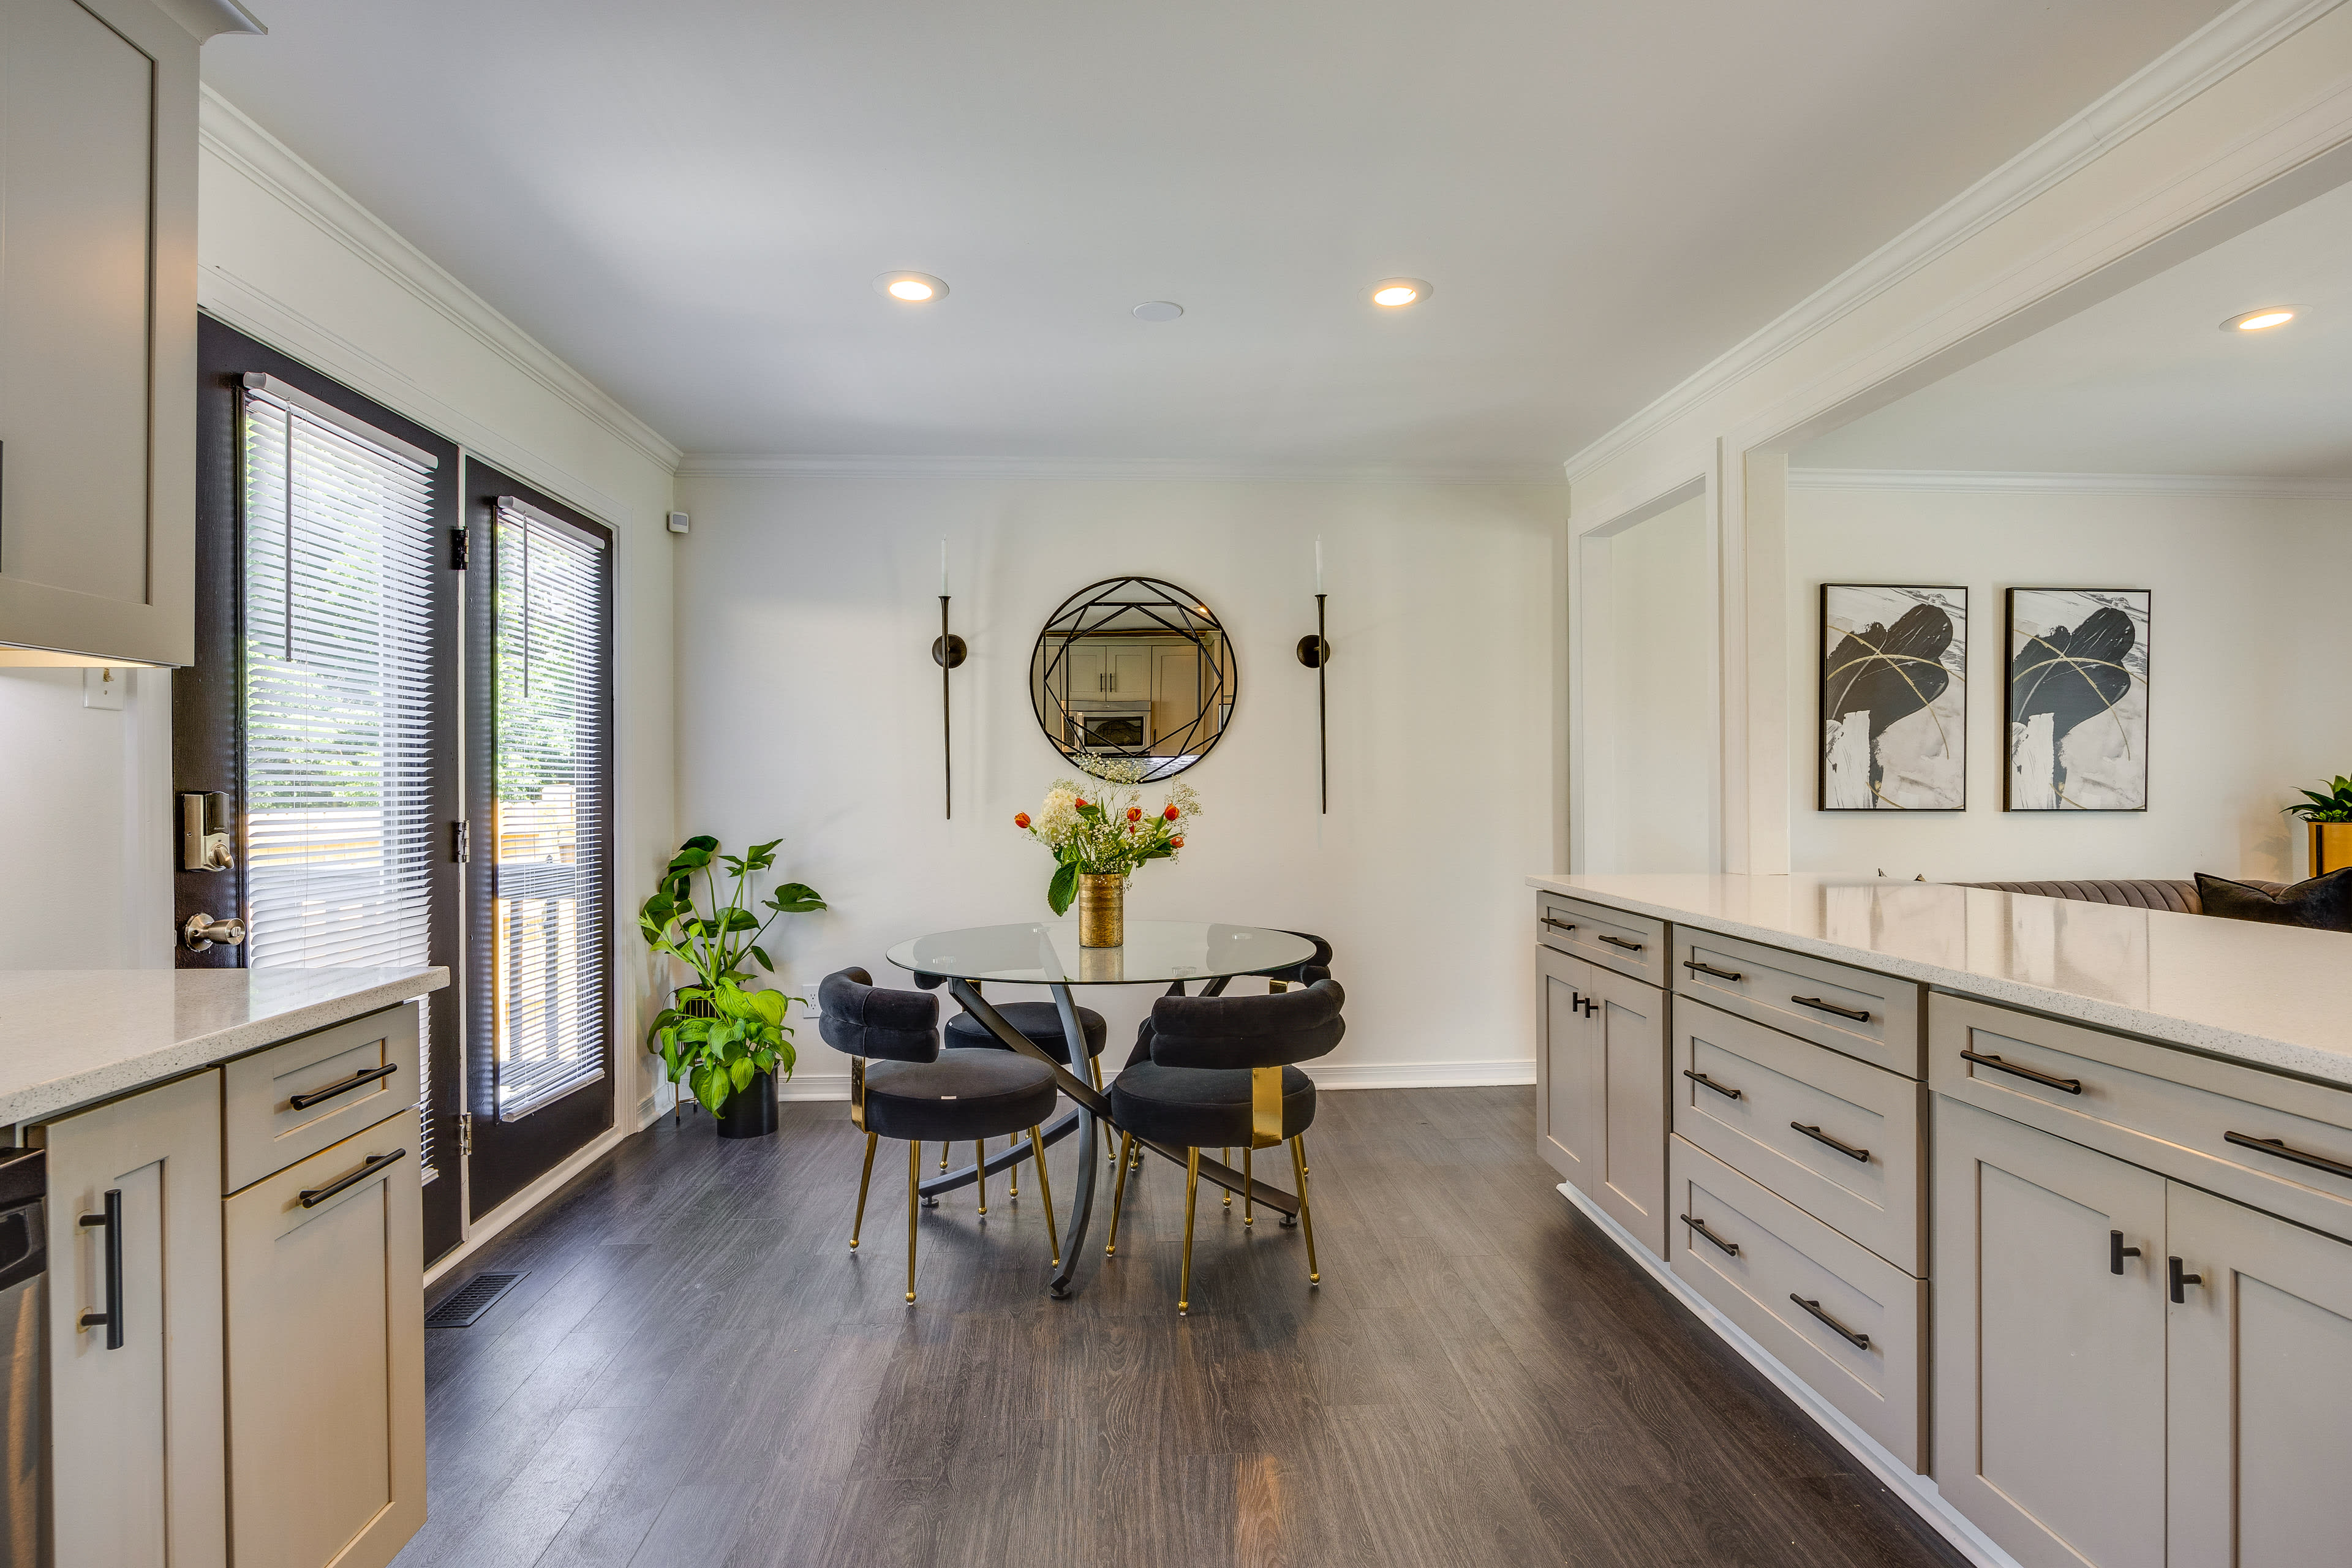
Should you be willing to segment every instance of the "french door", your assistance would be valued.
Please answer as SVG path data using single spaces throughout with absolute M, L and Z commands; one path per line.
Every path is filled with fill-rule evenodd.
M 601 526 L 465 455 L 453 444 L 207 317 L 200 331 L 197 663 L 174 673 L 174 850 L 186 796 L 226 819 L 231 865 L 194 867 L 175 858 L 175 924 L 197 913 L 245 922 L 245 942 L 175 949 L 181 967 L 446 966 L 453 984 L 425 998 L 419 1148 L 427 1260 L 459 1244 L 468 1222 L 512 1196 L 611 1125 L 611 538 Z

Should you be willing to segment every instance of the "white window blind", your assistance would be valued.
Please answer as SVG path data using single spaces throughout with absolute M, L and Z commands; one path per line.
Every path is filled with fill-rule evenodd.
M 323 416 L 300 399 L 253 376 L 243 395 L 245 836 L 251 966 L 410 966 L 429 962 L 429 907 L 439 833 L 433 818 L 434 552 L 429 458 L 388 436 L 377 442 L 350 416 Z
M 513 498 L 499 498 L 496 521 L 492 756 L 495 795 L 493 921 L 497 1111 L 511 1121 L 604 1076 L 608 1052 L 609 956 L 605 910 L 610 802 L 609 691 L 610 561 L 602 540 Z

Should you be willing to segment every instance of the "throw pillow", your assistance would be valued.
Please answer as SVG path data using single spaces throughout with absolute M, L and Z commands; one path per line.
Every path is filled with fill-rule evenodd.
M 2195 876 L 2203 912 L 2209 916 L 2352 932 L 2352 868 L 2347 868 L 2271 892 L 2257 887 L 2200 872 Z

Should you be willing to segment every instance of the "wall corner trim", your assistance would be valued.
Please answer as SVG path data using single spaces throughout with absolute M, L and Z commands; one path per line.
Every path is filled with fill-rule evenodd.
M 1757 331 L 1712 361 L 1562 464 L 1571 484 L 1622 457 L 1715 395 L 1770 363 L 2021 208 L 2341 4 L 2345 0 L 2242 0 L 2055 129 Z
M 200 100 L 199 145 L 262 186 L 363 260 L 591 421 L 667 471 L 676 472 L 682 451 L 563 359 L 541 343 L 207 84 Z

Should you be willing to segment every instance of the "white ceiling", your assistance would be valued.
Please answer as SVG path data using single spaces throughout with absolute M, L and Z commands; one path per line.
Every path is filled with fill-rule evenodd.
M 2343 186 L 2252 229 L 1791 453 L 1791 464 L 1805 468 L 2238 476 L 2298 479 L 2352 478 L 2352 185 Z M 2296 321 L 2254 335 L 2217 330 L 2224 320 L 2276 303 L 2297 309 Z
M 2052 128 L 2220 11 L 2222 0 L 1703 0 L 1201 1 L 1002 0 L 997 4 L 591 0 L 262 0 L 270 37 L 218 38 L 204 51 L 206 79 L 493 303 L 680 445 L 693 451 L 1199 460 L 1245 465 L 1433 469 L 1557 478 L 1559 461 Z M 913 311 L 875 293 L 874 275 L 902 268 L 945 277 L 950 297 Z M 1428 303 L 1390 315 L 1363 302 L 1369 284 L 1398 273 L 1433 281 Z M 1181 301 L 1181 321 L 1138 322 L 1134 303 Z

